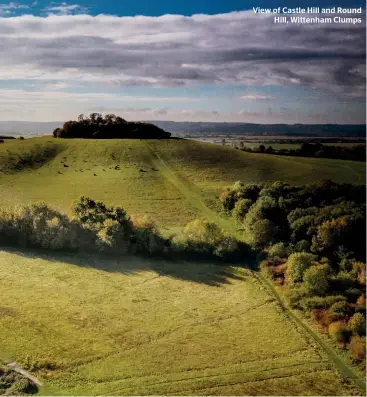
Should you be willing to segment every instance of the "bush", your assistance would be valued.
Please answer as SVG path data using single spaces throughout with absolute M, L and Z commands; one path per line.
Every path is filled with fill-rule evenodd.
M 288 256 L 289 254 L 289 248 L 285 246 L 286 245 L 282 242 L 279 242 L 269 247 L 268 251 L 268 255 L 271 257 L 277 257 L 284 258 Z
M 227 211 L 232 211 L 235 205 L 235 199 L 234 192 L 229 189 L 227 189 L 221 193 L 219 197 L 219 199 L 221 202 L 224 210 Z
M 236 218 L 237 219 L 241 221 L 243 219 L 250 208 L 252 204 L 252 201 L 248 199 L 241 199 L 237 201 L 234 208 L 233 213 Z
M 306 240 L 301 240 L 294 244 L 294 249 L 293 247 L 294 252 L 310 252 L 310 248 L 311 244 Z
M 351 340 L 350 341 L 349 348 L 351 352 L 353 359 L 358 362 L 364 361 L 366 358 L 366 338 L 364 337 L 356 336 L 352 336 Z
M 327 292 L 329 285 L 328 276 L 331 270 L 328 264 L 320 264 L 318 265 L 314 265 L 305 270 L 303 277 L 303 282 L 305 287 L 309 292 L 314 294 L 323 295 Z
M 269 278 L 273 279 L 273 273 L 270 267 L 271 265 L 272 264 L 268 261 L 270 260 L 262 260 L 259 265 L 260 271 L 264 276 Z
M 131 218 L 133 225 L 134 231 L 133 244 L 133 248 L 134 252 L 141 253 L 157 254 L 162 253 L 166 253 L 168 250 L 170 245 L 170 241 L 163 238 L 160 234 L 156 225 L 154 221 L 147 216 L 138 217 L 136 216 Z
M 74 221 L 70 221 L 68 217 L 42 203 L 27 206 L 21 206 L 10 208 L 4 208 L 0 210 L 0 241 L 2 244 L 25 247 L 34 247 L 53 250 L 73 250 L 90 246 L 94 241 L 91 233 L 83 229 L 79 223 Z
M 286 291 L 286 296 L 291 308 L 299 309 L 303 309 L 301 303 L 306 296 L 307 298 L 308 292 L 302 287 L 297 287 L 299 288 L 294 288 L 287 290 Z
M 243 252 L 247 248 L 244 246 L 240 246 L 239 242 L 224 231 L 216 224 L 203 219 L 197 219 L 187 224 L 182 233 L 182 234 L 175 238 L 173 242 L 176 246 L 175 248 L 179 250 L 183 250 L 187 252 L 198 253 L 206 255 L 214 255 L 226 260 L 231 258 L 237 254 Z
M 328 327 L 333 321 L 332 315 L 330 313 L 327 309 L 315 309 L 313 313 L 315 321 L 324 327 L 324 328 L 328 329 Z
M 356 313 L 349 319 L 348 324 L 348 329 L 352 334 L 361 336 L 366 334 L 366 320 L 365 316 L 361 313 Z
M 344 296 L 338 295 L 336 296 L 330 296 L 320 297 L 322 296 L 306 297 L 302 298 L 299 300 L 298 307 L 306 311 L 309 311 L 315 309 L 328 309 L 334 304 L 338 302 L 346 302 L 346 298 Z M 307 291 L 303 290 L 306 295 Z M 333 318 L 335 321 L 334 317 Z
M 294 285 L 303 281 L 303 275 L 306 269 L 312 265 L 316 258 L 316 256 L 305 252 L 301 252 L 299 253 L 294 253 L 290 255 L 288 259 L 287 264 L 286 278 L 290 285 Z
M 350 308 L 347 302 L 345 301 L 340 301 L 335 303 L 330 307 L 330 311 L 333 316 L 333 317 L 335 320 L 339 320 L 347 318 L 349 313 L 350 313 Z
M 349 337 L 349 333 L 348 331 L 345 323 L 341 321 L 338 321 L 331 323 L 328 328 L 328 332 L 331 338 L 336 342 L 341 343 L 345 343 L 348 341 Z
M 276 227 L 272 222 L 267 219 L 261 219 L 256 221 L 248 228 L 246 228 L 246 238 L 247 242 L 255 248 L 259 249 L 260 248 L 264 248 L 273 242 L 274 242 L 274 238 L 276 234 Z

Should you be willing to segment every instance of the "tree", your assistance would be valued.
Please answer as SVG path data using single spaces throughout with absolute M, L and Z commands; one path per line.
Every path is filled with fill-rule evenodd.
M 252 201 L 248 199 L 244 199 L 242 198 L 236 202 L 233 212 L 236 218 L 241 221 L 244 217 L 248 211 L 252 204 Z
M 298 252 L 290 255 L 287 261 L 286 278 L 290 285 L 294 285 L 303 281 L 303 276 L 305 271 L 313 264 L 316 259 L 316 256 L 309 253 L 303 252 Z
M 328 276 L 331 270 L 328 264 L 317 264 L 319 265 L 314 265 L 305 270 L 303 277 L 303 281 L 304 285 L 308 291 L 314 294 L 320 295 L 324 295 L 327 291 L 329 286 Z
M 271 221 L 267 219 L 260 219 L 255 221 L 252 225 L 246 228 L 246 238 L 249 244 L 250 244 L 255 248 L 264 248 L 269 245 L 275 242 L 275 237 L 277 234 L 277 229 L 275 225 Z
M 366 320 L 365 316 L 361 313 L 356 313 L 349 319 L 348 324 L 348 330 L 352 332 L 354 335 L 358 335 L 362 336 L 366 334 Z
M 265 151 L 265 147 L 262 143 L 259 147 L 259 151 L 260 153 L 264 153 Z

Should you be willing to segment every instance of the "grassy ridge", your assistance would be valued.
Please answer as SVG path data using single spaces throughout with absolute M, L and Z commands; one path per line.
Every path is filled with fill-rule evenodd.
M 143 141 L 139 140 L 60 140 L 45 137 L 29 139 L 25 141 L 6 142 L 0 146 L 0 188 L 2 192 L 2 204 L 10 204 L 44 200 L 64 211 L 68 211 L 71 202 L 82 195 L 87 195 L 110 204 L 121 205 L 131 214 L 148 214 L 162 227 L 172 228 L 183 225 L 201 213 L 193 204 L 196 200 L 190 200 L 178 185 L 173 183 L 165 164 L 170 168 L 183 184 L 187 184 L 202 197 L 206 205 L 215 210 L 217 203 L 215 198 L 223 189 L 237 180 L 248 182 L 279 180 L 294 183 L 307 183 L 328 178 L 338 182 L 350 182 L 363 183 L 365 176 L 365 165 L 357 162 L 323 159 L 310 159 L 246 153 L 210 144 L 184 140 Z M 32 153 L 32 160 L 24 163 L 27 153 Z M 21 168 L 16 166 L 21 161 Z

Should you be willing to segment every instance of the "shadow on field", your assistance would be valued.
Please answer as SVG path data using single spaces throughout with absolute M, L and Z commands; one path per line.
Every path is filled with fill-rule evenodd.
M 205 284 L 209 286 L 214 286 L 218 287 L 224 284 L 231 284 L 231 280 L 244 280 L 245 278 L 236 274 L 236 267 L 244 267 L 243 265 L 218 263 L 211 261 L 192 261 L 176 259 L 165 259 L 149 258 L 130 255 L 119 256 L 81 252 L 70 253 L 60 252 L 47 252 L 42 250 L 26 249 L 26 250 L 2 247 L 3 251 L 30 259 L 38 259 L 51 262 L 56 262 L 69 264 L 80 267 L 91 268 L 102 271 L 131 275 L 146 271 L 153 271 L 159 276 L 165 276 L 187 281 Z

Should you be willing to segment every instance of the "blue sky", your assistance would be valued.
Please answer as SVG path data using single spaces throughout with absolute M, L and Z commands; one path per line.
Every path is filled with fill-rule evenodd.
M 67 4 L 72 5 L 77 4 L 89 10 L 89 13 L 93 15 L 102 14 L 113 14 L 121 16 L 130 16 L 141 15 L 158 16 L 166 14 L 177 14 L 189 16 L 197 13 L 214 14 L 225 13 L 233 11 L 238 11 L 250 9 L 254 7 L 272 8 L 281 6 L 296 7 L 307 7 L 311 6 L 326 7 L 336 6 L 347 7 L 361 7 L 365 2 L 352 0 L 323 0 L 311 2 L 307 0 L 291 1 L 283 0 L 279 1 L 267 0 L 250 1 L 238 0 L 230 0 L 226 1 L 220 0 L 163 0 L 159 1 L 143 0 L 137 2 L 128 0 L 80 1 L 66 1 Z M 42 14 L 44 10 L 53 3 L 49 1 L 41 0 L 36 2 L 33 0 L 26 0 L 19 3 L 30 7 L 35 14 Z M 17 14 L 25 12 L 18 10 Z M 63 2 L 55 3 L 55 6 Z
M 345 15 L 341 17 L 361 18 L 363 23 L 300 24 L 280 25 L 274 23 L 272 15 L 260 16 L 253 13 L 252 7 L 272 8 L 281 6 L 294 7 L 361 7 L 363 2 L 319 0 L 315 5 L 303 0 L 295 2 L 260 0 L 256 2 L 187 0 L 167 1 L 74 1 L 56 2 L 40 1 L 4 2 L 0 1 L 0 95 L 0 120 L 52 121 L 76 118 L 79 113 L 112 112 L 130 119 L 233 121 L 268 123 L 365 123 L 365 117 L 365 37 L 365 14 Z

